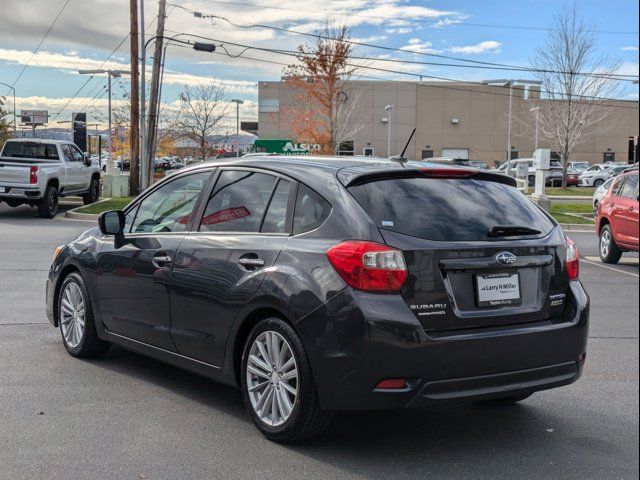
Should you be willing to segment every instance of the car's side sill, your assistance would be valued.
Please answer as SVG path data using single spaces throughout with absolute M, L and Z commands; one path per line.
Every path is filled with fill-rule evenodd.
M 172 365 L 229 385 L 236 386 L 234 382 L 226 381 L 223 375 L 223 371 L 220 367 L 187 357 L 178 353 L 170 351 L 114 333 L 106 331 L 107 340 L 122 347 L 149 357 Z

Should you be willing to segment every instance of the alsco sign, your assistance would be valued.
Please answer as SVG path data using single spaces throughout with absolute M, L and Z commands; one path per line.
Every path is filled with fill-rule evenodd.
M 288 154 L 296 154 L 307 155 L 313 152 L 318 152 L 322 150 L 322 146 L 320 144 L 302 143 L 287 142 L 282 148 L 283 153 Z

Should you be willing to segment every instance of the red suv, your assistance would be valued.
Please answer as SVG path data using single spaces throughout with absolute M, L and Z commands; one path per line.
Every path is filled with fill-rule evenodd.
M 605 263 L 617 263 L 624 251 L 639 251 L 639 213 L 638 190 L 638 169 L 621 174 L 618 176 L 598 209 L 597 228 L 600 240 L 600 258 Z

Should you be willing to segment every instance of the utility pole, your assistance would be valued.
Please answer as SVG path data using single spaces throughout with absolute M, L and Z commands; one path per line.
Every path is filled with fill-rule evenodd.
M 146 49 L 145 28 L 144 0 L 140 1 L 140 43 L 141 53 L 140 57 L 141 61 L 140 104 L 140 149 L 141 149 L 139 174 L 140 180 L 140 191 L 145 190 L 147 186 L 148 172 L 147 174 L 148 165 L 145 152 L 146 152 Z
M 391 119 L 392 111 L 394 107 L 394 105 L 388 105 L 384 107 L 384 110 L 388 112 L 387 123 L 388 130 L 387 135 L 387 139 L 388 155 L 389 159 L 392 155 L 391 150 Z
M 140 187 L 139 183 L 140 161 L 139 151 L 140 147 L 139 128 L 139 108 L 140 104 L 139 99 L 139 49 L 138 26 L 138 0 L 130 0 L 130 38 L 131 64 L 130 123 L 130 164 L 129 193 L 133 196 L 137 195 Z
M 149 167 L 148 170 L 148 185 L 152 184 L 153 176 L 153 164 L 155 137 L 159 100 L 160 72 L 162 57 L 162 50 L 164 35 L 164 26 L 166 14 L 166 0 L 159 0 L 159 6 L 156 35 L 154 52 L 150 95 L 149 112 L 147 125 L 145 153 Z

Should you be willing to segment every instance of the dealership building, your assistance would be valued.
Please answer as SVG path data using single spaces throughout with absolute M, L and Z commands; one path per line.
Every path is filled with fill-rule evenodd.
M 506 160 L 509 142 L 509 105 L 511 93 L 511 158 L 530 158 L 535 148 L 535 105 L 552 100 L 541 100 L 539 86 L 514 84 L 511 88 L 507 85 L 489 85 L 465 82 L 351 81 L 343 96 L 344 102 L 350 102 L 349 130 L 358 130 L 348 138 L 344 138 L 340 149 L 342 154 L 386 156 L 400 154 L 415 127 L 416 132 L 404 156 L 410 159 L 419 159 L 439 156 L 483 160 L 491 165 Z M 638 116 L 638 101 L 606 101 L 613 109 L 605 125 L 596 125 L 588 135 L 587 140 L 577 147 L 572 159 L 596 163 L 608 160 L 631 162 L 637 154 Z M 308 105 L 294 105 L 298 94 L 285 82 L 259 82 L 259 115 L 257 132 L 259 139 L 290 139 L 301 142 L 307 140 L 294 138 L 280 112 L 292 108 L 309 109 Z M 538 148 L 553 148 L 540 139 Z M 390 133 L 391 152 L 387 151 Z

